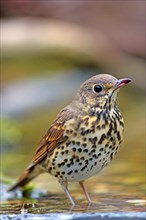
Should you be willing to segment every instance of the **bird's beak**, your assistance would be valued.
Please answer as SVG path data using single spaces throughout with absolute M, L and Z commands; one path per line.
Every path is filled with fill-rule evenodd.
M 115 90 L 123 86 L 124 85 L 129 84 L 127 83 L 131 82 L 131 79 L 127 78 L 123 78 L 125 79 L 121 79 L 117 80 L 117 82 L 114 87 L 114 91 Z

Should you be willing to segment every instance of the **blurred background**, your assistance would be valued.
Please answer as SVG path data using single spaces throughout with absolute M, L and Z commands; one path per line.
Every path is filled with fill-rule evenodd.
M 8 177 L 14 179 L 18 177 L 23 171 L 31 160 L 37 145 L 42 137 L 53 121 L 56 115 L 65 105 L 69 103 L 75 94 L 80 84 L 89 77 L 99 73 L 110 73 L 118 78 L 127 77 L 132 78 L 132 83 L 122 89 L 119 96 L 119 106 L 124 117 L 125 121 L 125 137 L 120 152 L 110 166 L 98 176 L 88 180 L 88 188 L 93 191 L 99 191 L 103 192 L 120 187 L 121 192 L 137 193 L 138 196 L 142 196 L 144 192 L 145 132 L 145 50 L 145 1 L 117 0 L 119 1 L 59 1 L 5 0 L 1 0 L 0 4 L 1 16 L 1 117 L 1 176 L 3 180 Z M 46 175 L 45 180 L 41 176 L 35 181 L 37 186 L 48 189 L 52 192 L 62 192 L 62 190 L 53 177 Z M 52 183 L 56 185 L 50 190 L 50 186 Z M 76 187 L 73 183 L 71 187 Z

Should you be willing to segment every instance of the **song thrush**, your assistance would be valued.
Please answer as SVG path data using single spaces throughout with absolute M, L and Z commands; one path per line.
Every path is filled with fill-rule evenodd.
M 68 190 L 67 185 L 68 182 L 78 182 L 82 188 L 89 203 L 91 203 L 91 200 L 83 184 L 84 181 L 90 177 L 95 175 L 101 171 L 113 158 L 117 152 L 120 144 L 123 138 L 123 133 L 124 125 L 122 116 L 117 106 L 117 94 L 120 88 L 131 81 L 129 78 L 126 78 L 118 80 L 113 76 L 106 74 L 100 74 L 94 76 L 83 83 L 73 101 L 58 114 L 56 119 L 42 139 L 35 153 L 34 157 L 24 173 L 18 180 L 9 190 L 13 190 L 18 187 L 22 187 L 41 173 L 47 172 L 56 177 L 66 193 L 72 205 L 76 205 L 75 204 Z

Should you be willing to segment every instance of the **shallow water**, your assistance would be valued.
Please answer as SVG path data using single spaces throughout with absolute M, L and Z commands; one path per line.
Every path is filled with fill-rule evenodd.
M 115 191 L 111 192 L 101 193 L 90 193 L 93 203 L 90 205 L 87 204 L 82 195 L 80 195 L 74 191 L 73 196 L 77 204 L 76 206 L 72 207 L 69 202 L 65 195 L 61 193 L 57 194 L 50 194 L 43 192 L 44 195 L 36 199 L 31 199 L 36 196 L 35 194 L 29 199 L 15 199 L 4 201 L 1 205 L 1 219 L 38 219 L 42 220 L 47 218 L 52 219 L 94 219 L 123 219 L 127 218 L 138 219 L 144 219 L 146 214 L 145 209 L 145 200 L 133 194 L 121 193 Z M 17 196 L 21 197 L 21 192 L 17 191 Z

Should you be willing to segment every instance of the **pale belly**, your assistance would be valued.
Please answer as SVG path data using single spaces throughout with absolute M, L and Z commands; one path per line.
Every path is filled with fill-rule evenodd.
M 55 150 L 51 158 L 49 156 L 47 165 L 48 169 L 48 172 L 59 179 L 63 179 L 69 181 L 74 181 L 76 182 L 84 180 L 99 173 L 113 158 L 117 152 L 123 136 L 123 128 L 119 127 L 118 131 L 115 133 L 113 129 L 109 134 L 109 127 L 103 129 L 97 130 L 91 136 L 91 133 L 83 135 L 82 141 L 77 135 L 76 138 L 71 138 L 63 144 L 57 148 Z

